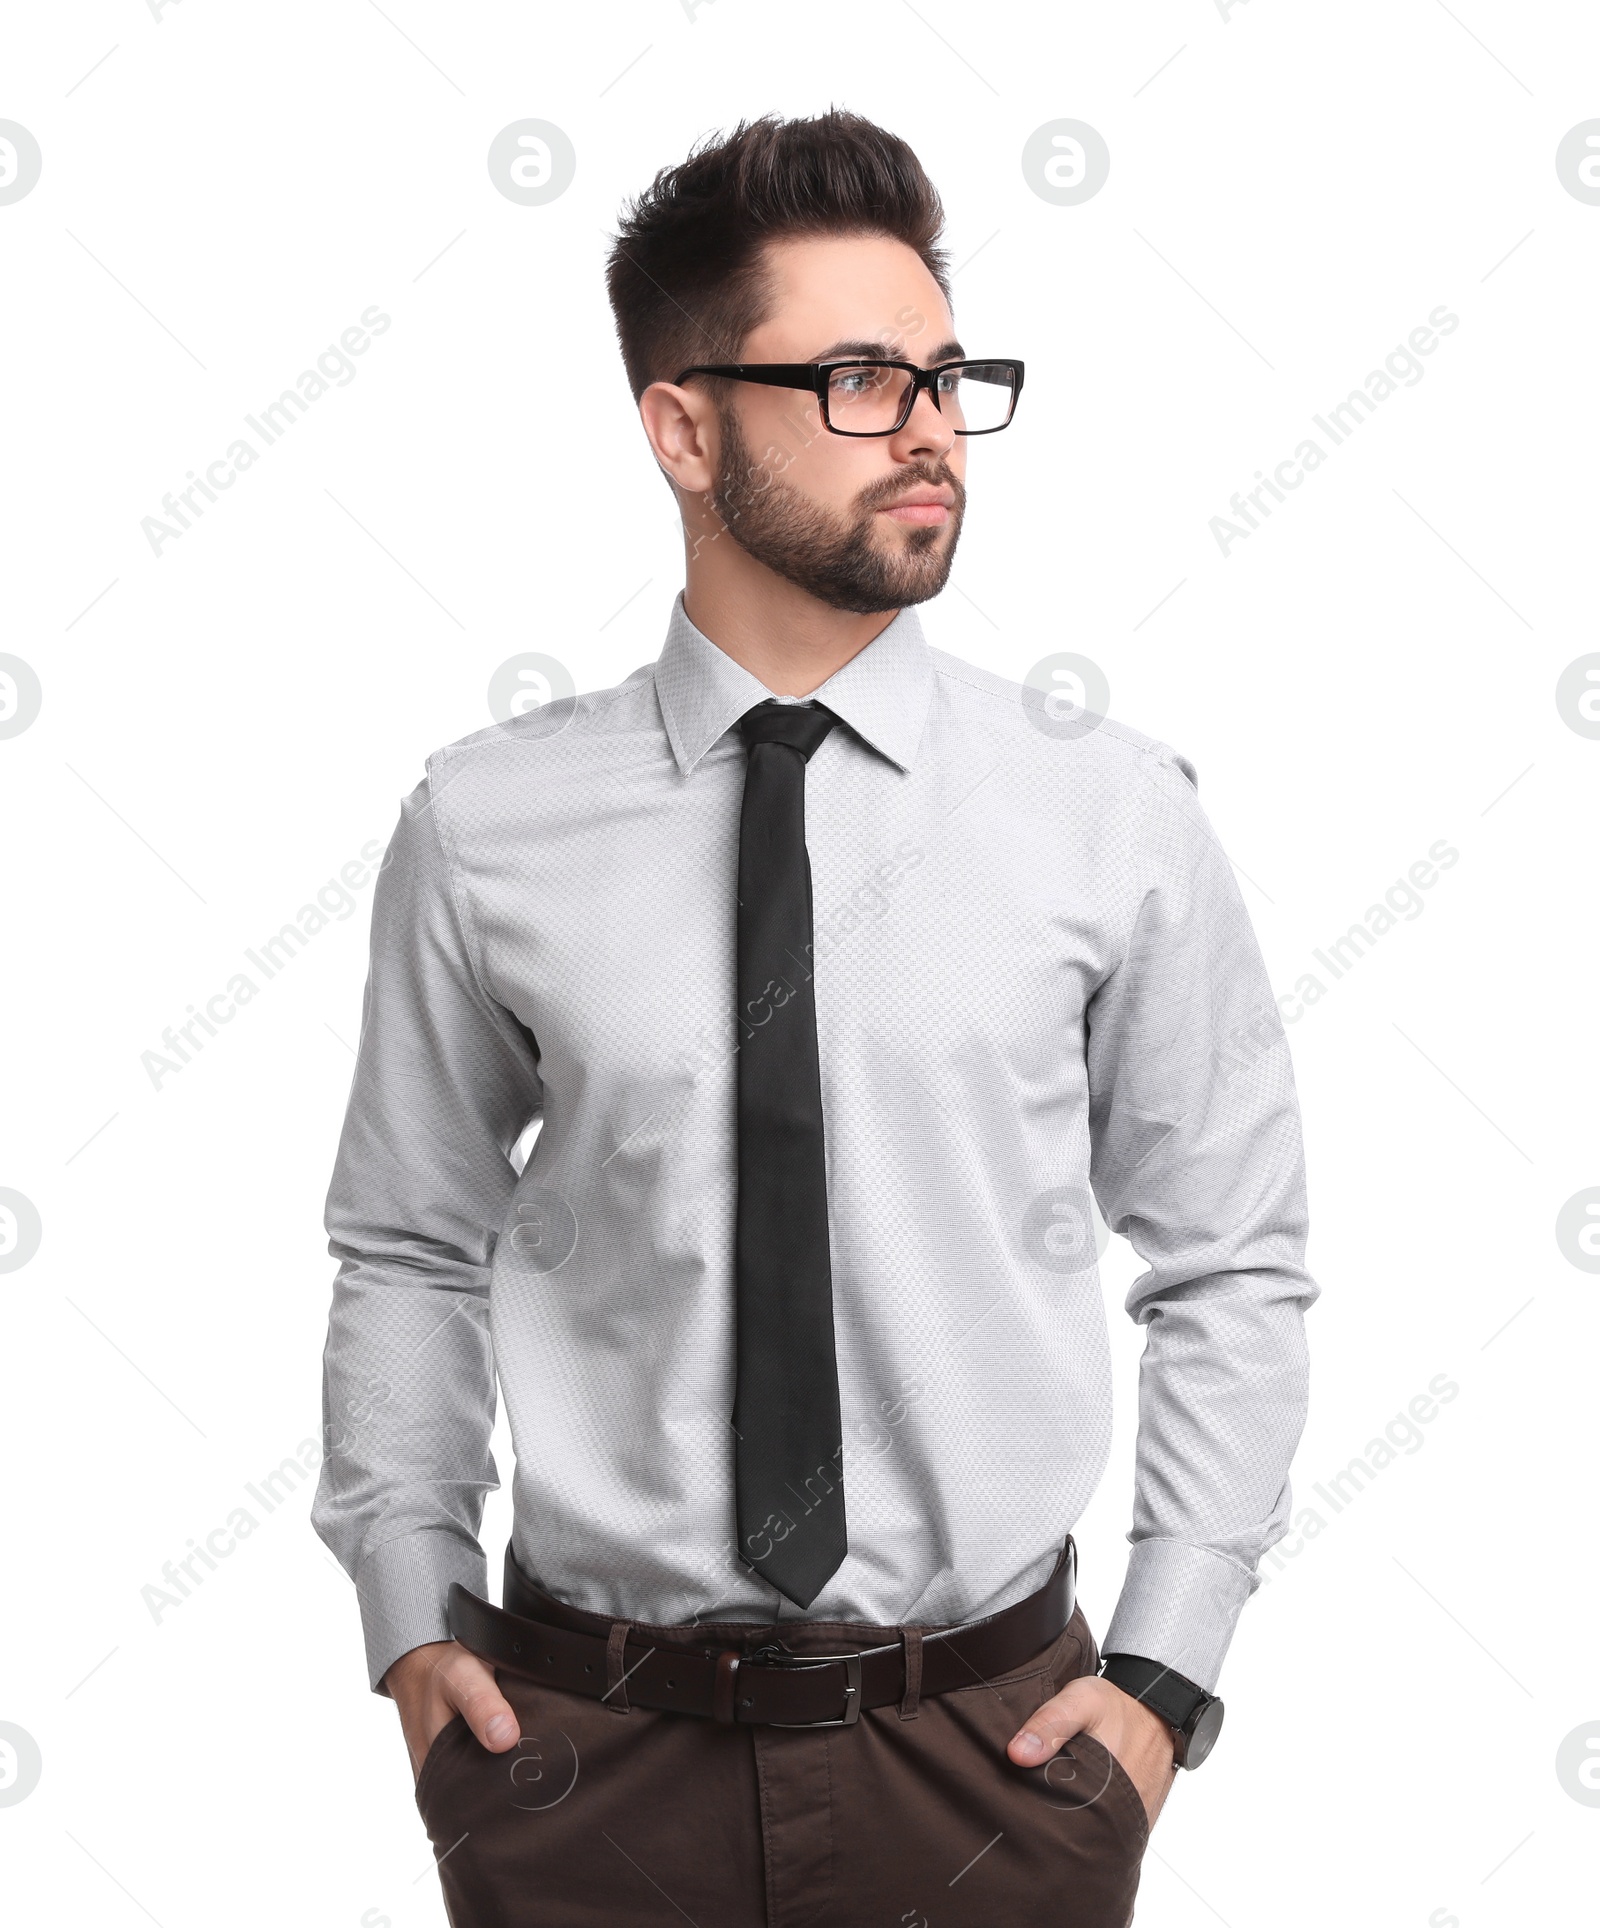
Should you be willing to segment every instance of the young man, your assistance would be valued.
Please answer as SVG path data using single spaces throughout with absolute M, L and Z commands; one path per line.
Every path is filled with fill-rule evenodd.
M 397 1701 L 453 1924 L 695 1921 L 700 1928 L 1068 1919 L 1083 1928 L 1128 1922 L 1144 1846 L 1178 1764 L 1199 1765 L 1221 1724 L 1212 1690 L 1260 1555 L 1282 1532 L 1305 1397 L 1305 1204 L 1298 1113 L 1281 1024 L 1237 887 L 1196 800 L 1193 769 L 1167 746 L 929 648 L 912 609 L 946 584 L 964 510 L 968 439 L 1009 425 L 1023 370 L 955 339 L 935 192 L 905 144 L 855 115 L 749 125 L 660 176 L 624 220 L 608 283 L 649 447 L 682 508 L 688 569 L 659 660 L 606 692 L 557 703 L 438 751 L 403 810 L 376 894 L 362 1045 L 327 1211 L 337 1275 L 325 1371 L 331 1440 L 313 1519 L 358 1586 L 372 1685 Z M 1145 1324 L 1131 1561 L 1101 1659 L 1073 1595 L 1072 1526 L 1102 1475 L 1110 1438 L 1109 1375 L 1088 1188 L 1147 1263 L 1128 1307 Z M 489 1605 L 479 1529 L 498 1374 L 517 1458 L 504 1607 Z

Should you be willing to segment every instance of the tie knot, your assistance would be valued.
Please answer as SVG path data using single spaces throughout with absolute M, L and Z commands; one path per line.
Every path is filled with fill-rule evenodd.
M 758 704 L 742 716 L 739 727 L 748 751 L 763 743 L 780 743 L 797 750 L 807 762 L 837 721 L 835 714 L 824 706 L 783 703 L 770 699 Z

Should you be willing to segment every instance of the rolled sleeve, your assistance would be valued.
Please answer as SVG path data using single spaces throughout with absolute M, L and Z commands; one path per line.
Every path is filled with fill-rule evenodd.
M 448 1638 L 445 1601 L 453 1579 L 483 1592 L 487 1565 L 477 1538 L 485 1495 L 499 1483 L 489 1444 L 495 1413 L 495 1381 L 488 1320 L 489 1281 L 495 1243 L 517 1180 L 509 1155 L 542 1104 L 532 1035 L 483 989 L 438 819 L 438 758 L 405 802 L 376 884 L 360 1046 L 325 1213 L 331 1253 L 339 1260 L 323 1364 L 324 1461 L 312 1510 L 312 1526 L 356 1582 L 371 1686 L 379 1693 L 389 1664 L 415 1646 Z
M 1299 1112 L 1286 1038 L 1250 921 L 1230 866 L 1200 808 L 1189 767 L 1162 746 L 1149 765 L 1150 788 L 1140 841 L 1139 884 L 1126 954 L 1090 1002 L 1088 1050 L 1093 1187 L 1108 1225 L 1126 1235 L 1147 1267 L 1128 1293 L 1127 1311 L 1149 1329 L 1141 1364 L 1132 1551 L 1125 1583 L 1102 1647 L 1158 1660 L 1209 1690 L 1214 1686 L 1261 1556 L 1286 1530 L 1290 1504 L 1288 1468 L 1305 1420 L 1308 1380 L 1303 1314 L 1319 1290 L 1304 1267 L 1307 1209 Z

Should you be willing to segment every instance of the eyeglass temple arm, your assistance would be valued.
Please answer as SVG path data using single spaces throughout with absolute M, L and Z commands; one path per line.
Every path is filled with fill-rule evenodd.
M 676 379 L 676 385 L 680 385 L 692 375 L 708 375 L 747 381 L 762 385 L 790 388 L 814 389 L 820 364 L 797 364 L 721 365 L 697 365 L 684 370 Z

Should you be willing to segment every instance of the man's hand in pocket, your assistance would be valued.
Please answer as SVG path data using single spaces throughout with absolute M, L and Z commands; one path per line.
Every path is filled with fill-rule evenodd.
M 440 1732 L 459 1711 L 480 1743 L 491 1752 L 505 1752 L 517 1744 L 520 1724 L 511 1706 L 499 1690 L 491 1667 L 453 1640 L 424 1644 L 408 1652 L 389 1667 L 383 1681 L 398 1709 L 415 1776 L 419 1775 L 425 1755 Z
M 1171 1788 L 1174 1776 L 1174 1730 L 1160 1716 L 1110 1682 L 1088 1674 L 1073 1681 L 1038 1708 L 1008 1744 L 1008 1757 L 1020 1765 L 1032 1767 L 1047 1763 L 1073 1736 L 1085 1731 L 1107 1749 L 1128 1774 L 1142 1798 L 1152 1826 Z

